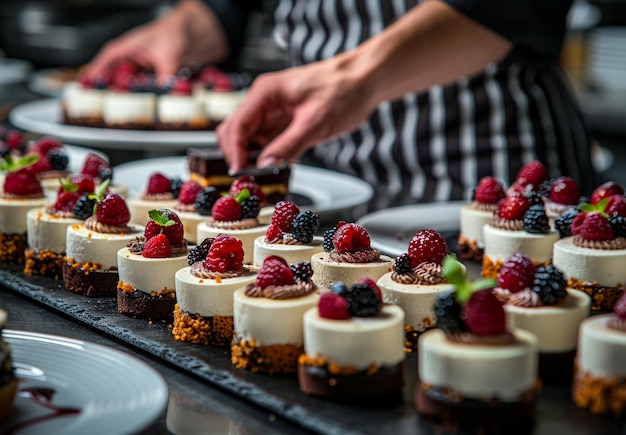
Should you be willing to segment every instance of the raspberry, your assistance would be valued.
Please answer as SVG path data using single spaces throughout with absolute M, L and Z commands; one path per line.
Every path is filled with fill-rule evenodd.
M 539 161 L 533 160 L 523 166 L 518 173 L 515 182 L 524 188 L 524 190 L 528 190 L 530 185 L 530 190 L 536 191 L 539 187 L 548 177 L 547 171 L 544 165 Z
M 570 228 L 571 235 L 578 235 L 582 226 L 583 223 L 586 218 L 587 212 L 579 212 L 573 219 L 571 223 Z
M 92 177 L 97 177 L 99 173 L 100 167 L 103 166 L 110 167 L 109 162 L 99 155 L 93 153 L 89 153 L 86 158 L 82 168 L 81 173 L 89 175 Z
M 400 274 L 407 274 L 413 271 L 411 258 L 408 253 L 404 253 L 397 257 L 393 265 L 393 271 Z
M 618 215 L 622 216 L 626 216 L 626 197 L 620 194 L 613 194 L 608 197 L 608 201 L 605 209 L 605 213 L 610 216 Z
M 272 224 L 277 225 L 279 229 L 286 233 L 291 231 L 291 226 L 294 218 L 298 215 L 300 211 L 298 207 L 294 202 L 288 200 L 284 200 L 277 203 L 274 210 L 271 221 Z
M 530 206 L 528 210 L 524 213 L 523 222 L 523 230 L 526 232 L 536 234 L 546 234 L 550 232 L 550 224 L 543 203 L 539 203 Z
M 377 315 L 380 311 L 382 307 L 382 301 L 380 297 L 380 290 L 371 286 L 371 284 L 367 282 L 355 282 L 348 291 L 345 297 L 348 304 L 349 311 L 352 316 L 363 317 L 371 317 Z
M 181 186 L 178 198 L 179 203 L 184 204 L 195 204 L 198 195 L 203 189 L 201 185 L 193 180 L 188 181 L 183 183 L 183 185 Z M 169 188 L 169 182 L 168 185 Z
M 554 224 L 555 229 L 558 231 L 561 238 L 567 237 L 572 235 L 571 227 L 572 223 L 576 216 L 580 215 L 580 210 L 577 208 L 570 208 L 564 212 L 557 218 L 555 219 Z
M 234 197 L 230 196 L 223 196 L 218 198 L 214 205 L 212 209 L 212 213 L 213 218 L 217 221 L 235 221 L 240 220 L 243 214 L 241 206 Z
M 506 316 L 502 305 L 493 293 L 489 290 L 481 290 L 473 292 L 468 302 L 463 308 L 463 314 L 467 329 L 473 334 L 481 336 L 502 334 L 506 332 Z
M 160 233 L 164 233 L 172 245 L 178 245 L 183 243 L 184 237 L 184 227 L 179 217 L 174 211 L 168 209 L 150 210 L 149 213 L 149 219 L 145 227 L 144 232 L 145 237 L 149 239 Z
M 255 178 L 249 175 L 247 176 L 243 176 L 233 181 L 230 187 L 229 192 L 230 195 L 235 196 L 239 193 L 244 189 L 248 189 L 251 196 L 257 196 L 262 204 L 266 202 L 266 197 L 260 186 L 255 182 Z
M 243 267 L 244 252 L 242 242 L 234 237 L 220 234 L 213 239 L 204 264 L 210 270 L 216 272 L 236 271 Z
M 57 194 L 57 197 L 53 207 L 56 211 L 63 211 L 68 212 L 72 211 L 74 207 L 80 196 L 80 193 L 76 192 L 61 192 Z
M 434 307 L 437 327 L 447 333 L 466 331 L 467 329 L 465 324 L 461 317 L 462 311 L 462 306 L 455 300 L 456 292 L 453 290 L 452 290 L 439 293 L 435 302 Z
M 427 230 L 422 230 L 415 234 L 411 240 L 408 247 L 408 254 L 411 259 L 411 264 L 413 268 L 423 262 L 433 262 L 441 264 L 448 251 L 446 242 L 442 235 L 436 231 L 431 229 L 425 229 Z
M 125 226 L 130 220 L 130 212 L 123 197 L 116 193 L 109 192 L 104 197 L 96 206 L 96 216 L 97 220 L 108 225 L 121 226 Z
M 290 267 L 294 276 L 297 281 L 302 282 L 308 282 L 313 274 L 313 271 L 311 263 L 306 261 L 301 261 L 296 264 L 291 264 Z
M 333 250 L 334 248 L 333 240 L 337 227 L 335 226 L 324 231 L 323 238 L 323 248 L 325 252 L 329 252 Z
M 168 193 L 171 191 L 170 184 L 170 180 L 164 175 L 160 173 L 154 173 L 149 177 L 148 181 L 148 185 L 146 191 L 147 194 L 157 194 Z
M 355 252 L 369 249 L 371 241 L 369 235 L 364 227 L 358 224 L 352 223 L 346 223 L 337 229 L 333 237 L 333 243 L 336 250 L 341 253 L 350 252 Z
M 98 201 L 95 198 L 91 199 L 88 196 L 88 194 L 84 194 L 79 197 L 77 201 L 74 205 L 72 211 L 76 218 L 83 220 L 87 219 L 93 215 L 94 207 Z
M 320 225 L 320 219 L 319 215 L 310 211 L 306 211 L 301 213 L 300 213 L 293 219 L 291 231 L 295 239 L 303 243 L 311 243 L 315 233 L 318 229 Z
M 278 286 L 295 284 L 295 279 L 293 273 L 285 260 L 277 256 L 270 256 L 265 259 L 261 268 L 258 273 L 255 283 L 255 285 L 260 287 L 265 288 L 271 285 L 275 285 Z
M 274 243 L 282 239 L 284 235 L 283 231 L 279 229 L 277 225 L 270 224 L 266 232 L 265 241 L 268 243 Z
M 69 158 L 68 154 L 64 151 L 60 149 L 54 149 L 46 154 L 46 156 L 52 168 L 52 169 L 61 171 L 67 169 L 69 162 Z
M 258 217 L 260 210 L 261 202 L 258 196 L 254 195 L 244 200 L 241 204 L 242 212 L 242 218 L 245 219 L 250 218 L 254 218 Z
M 170 179 L 170 190 L 176 199 L 177 197 L 178 199 L 180 192 L 181 188 L 184 183 L 182 179 L 178 177 L 175 177 Z
M 516 253 L 506 258 L 502 265 L 497 278 L 498 286 L 514 293 L 525 289 L 531 287 L 534 279 L 536 268 L 531 259 L 520 253 Z
M 29 152 L 33 152 L 42 155 L 47 155 L 50 150 L 62 148 L 63 144 L 61 140 L 57 138 L 49 136 L 45 136 L 40 138 L 29 148 Z
M 206 216 L 211 215 L 212 208 L 215 203 L 221 196 L 218 190 L 215 187 L 211 186 L 201 190 L 197 195 L 194 206 L 194 210 L 201 215 L 205 215 Z
M 30 195 L 43 195 L 43 190 L 39 181 L 35 175 L 26 168 L 23 168 L 14 172 L 10 172 L 6 174 L 4 182 L 4 191 L 9 194 L 21 196 Z
M 591 194 L 590 201 L 592 204 L 596 204 L 603 199 L 613 195 L 623 195 L 624 191 L 623 187 L 614 181 L 607 181 L 596 188 Z
M 621 319 L 626 319 L 626 293 L 623 293 L 617 301 L 614 307 L 614 313 Z
M 584 220 L 578 230 L 578 234 L 587 240 L 596 240 L 600 241 L 605 240 L 610 240 L 614 238 L 614 235 L 609 220 L 598 212 L 591 212 L 585 214 Z
M 168 239 L 164 234 L 159 234 L 145 242 L 143 247 L 142 256 L 148 258 L 167 258 L 172 256 L 172 249 Z
M 22 134 L 17 130 L 12 130 L 7 133 L 6 140 L 7 145 L 9 148 L 14 150 L 22 147 L 22 143 L 24 138 Z
M 483 177 L 479 182 L 475 192 L 474 198 L 476 202 L 490 204 L 496 204 L 501 199 L 505 197 L 505 192 L 504 185 L 499 181 L 493 177 Z
M 571 205 L 578 205 L 581 194 L 578 184 L 572 177 L 562 176 L 555 180 L 551 187 L 549 196 L 550 200 L 558 204 Z
M 188 255 L 188 263 L 190 266 L 195 263 L 200 261 L 204 261 L 206 258 L 213 241 L 213 238 L 206 238 L 198 245 L 190 249 Z
M 58 192 L 67 191 L 71 190 L 80 193 L 93 193 L 95 188 L 95 183 L 93 179 L 90 175 L 84 174 L 76 174 L 67 179 L 62 180 L 61 185 L 58 190 Z
M 626 237 L 626 217 L 619 215 L 615 215 L 611 217 L 610 216 L 609 221 L 615 237 Z
M 567 296 L 566 281 L 562 272 L 551 264 L 544 266 L 539 266 L 534 276 L 533 285 L 532 289 L 537 293 L 541 301 L 545 305 L 554 305 L 561 299 L 565 298 Z
M 39 157 L 37 161 L 30 166 L 29 169 L 34 173 L 39 174 L 45 172 L 51 171 L 53 169 L 52 165 L 48 159 L 45 155 L 40 155 L 37 157 Z
M 330 292 L 321 295 L 318 305 L 318 312 L 320 317 L 330 319 L 339 320 L 350 319 L 350 313 L 348 307 L 348 303 L 345 298 L 337 294 Z
M 496 215 L 502 219 L 511 220 L 522 220 L 525 212 L 530 206 L 530 201 L 524 196 L 520 194 L 510 194 L 500 201 L 497 206 Z

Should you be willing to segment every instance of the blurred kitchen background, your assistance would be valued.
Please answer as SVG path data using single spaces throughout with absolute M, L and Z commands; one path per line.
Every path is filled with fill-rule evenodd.
M 171 5 L 170 1 L 158 0 L 0 0 L 0 121 L 4 120 L 12 102 L 22 102 L 44 97 L 38 93 L 32 77 L 40 77 L 37 72 L 79 67 L 89 61 L 104 42 L 139 24 L 150 20 L 167 10 Z M 626 185 L 626 0 L 574 0 L 569 19 L 569 28 L 561 58 L 561 62 L 577 93 L 583 110 L 600 146 L 596 159 L 605 179 L 612 179 Z M 282 53 L 272 44 L 271 37 L 273 2 L 261 2 L 264 6 L 252 17 L 241 61 L 242 68 L 254 75 L 283 67 Z

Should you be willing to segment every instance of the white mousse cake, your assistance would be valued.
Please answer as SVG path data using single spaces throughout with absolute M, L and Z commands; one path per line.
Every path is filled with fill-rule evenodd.
M 31 209 L 42 208 L 48 201 L 43 196 L 40 198 L 18 198 L 0 197 L 0 262 L 13 263 L 24 263 L 24 252 L 27 247 L 27 214 Z
M 76 81 L 72 81 L 65 84 L 62 91 L 61 101 L 64 123 L 70 125 L 94 127 L 101 127 L 103 122 L 103 103 L 106 90 L 86 86 Z
M 262 264 L 265 258 L 269 256 L 276 255 L 284 258 L 290 263 L 297 263 L 301 261 L 311 262 L 313 255 L 323 252 L 323 238 L 319 236 L 315 236 L 312 241 L 308 244 L 271 243 L 267 242 L 265 236 L 260 236 L 255 239 L 254 244 L 253 256 L 254 260 L 253 263 L 258 266 Z
M 138 129 L 153 129 L 156 118 L 156 94 L 151 92 L 129 92 L 112 90 L 106 93 L 103 100 L 103 120 L 104 126 L 111 128 Z

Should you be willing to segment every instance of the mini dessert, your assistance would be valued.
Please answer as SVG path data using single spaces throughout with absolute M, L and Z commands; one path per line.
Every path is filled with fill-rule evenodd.
M 333 284 L 332 292 L 322 294 L 318 306 L 308 310 L 304 315 L 304 353 L 298 359 L 298 381 L 300 390 L 306 394 L 340 400 L 358 401 L 400 393 L 403 383 L 403 370 L 405 355 L 403 342 L 404 312 L 399 306 L 383 304 L 380 291 L 372 280 L 365 279 L 355 283 L 349 288 L 342 283 Z
M 109 184 L 108 189 L 112 192 L 117 193 L 126 198 L 128 197 L 128 186 L 116 183 L 113 179 L 113 170 L 109 161 L 102 155 L 91 152 L 88 152 L 86 156 L 82 167 L 80 171 L 81 174 L 92 176 L 96 183 L 100 184 L 109 179 Z
M 258 196 L 253 194 L 248 188 L 244 188 L 234 196 L 230 194 L 222 196 L 215 201 L 211 210 L 211 218 L 197 225 L 197 235 L 196 240 L 202 240 L 215 237 L 222 232 L 237 238 L 243 243 L 244 254 L 244 263 L 253 264 L 254 240 L 266 232 L 268 225 L 261 225 L 258 219 L 260 208 L 260 200 Z
M 233 295 L 236 290 L 256 282 L 256 268 L 243 264 L 244 253 L 241 241 L 233 237 L 220 235 L 213 239 L 206 239 L 199 245 L 191 249 L 188 256 L 189 266 L 177 271 L 175 277 L 177 303 L 174 310 L 174 319 L 172 332 L 176 340 L 206 345 L 223 346 L 230 346 L 234 336 L 233 317 Z
M 275 374 L 296 374 L 298 356 L 303 352 L 303 315 L 308 309 L 317 305 L 320 296 L 317 285 L 310 279 L 313 272 L 309 263 L 300 263 L 290 267 L 284 259 L 274 256 L 266 258 L 254 282 L 234 292 L 234 318 L 235 338 L 231 347 L 231 359 L 235 367 L 249 370 L 256 373 Z
M 481 263 L 483 256 L 484 243 L 483 238 L 483 228 L 493 216 L 498 202 L 506 196 L 504 185 L 500 181 L 492 177 L 485 177 L 480 180 L 474 194 L 474 201 L 470 204 L 462 205 L 460 213 L 460 232 L 457 245 L 458 257 L 463 260 L 477 261 Z
M 613 313 L 593 316 L 583 321 L 580 326 L 578 346 L 572 392 L 573 401 L 580 407 L 586 409 L 595 414 L 607 414 L 619 419 L 623 419 L 626 414 L 626 400 L 623 393 L 626 380 L 626 367 L 624 363 L 626 359 L 626 296 L 622 296 L 615 305 Z
M 411 240 L 408 246 L 408 253 L 404 253 L 395 259 L 392 272 L 385 273 L 377 282 L 385 302 L 400 306 L 405 311 L 405 347 L 408 352 L 416 350 L 418 336 L 423 332 L 436 326 L 434 307 L 435 300 L 440 292 L 453 289 L 453 285 L 446 282 L 443 272 L 441 263 L 448 252 L 445 239 L 436 231 L 427 229 L 419 231 Z
M 614 195 L 618 195 L 623 196 L 625 192 L 623 187 L 614 181 L 608 181 L 595 188 L 590 197 L 591 204 L 598 204 L 602 199 L 607 198 Z
M 418 342 L 418 371 L 419 379 L 415 394 L 416 409 L 420 415 L 460 428 L 467 428 L 480 433 L 499 431 L 530 429 L 534 415 L 535 403 L 540 384 L 537 374 L 537 338 L 527 331 L 507 328 L 504 308 L 491 291 L 496 282 L 491 279 L 469 283 L 460 264 L 451 257 L 444 260 L 444 272 L 447 280 L 455 285 L 455 291 L 441 292 L 435 304 L 438 327 L 422 334 Z
M 314 272 L 314 281 L 321 287 L 329 288 L 333 283 L 341 281 L 350 286 L 360 279 L 369 278 L 375 281 L 392 270 L 393 262 L 392 258 L 381 254 L 378 250 L 371 247 L 371 240 L 365 228 L 358 224 L 341 221 L 334 227 L 325 231 L 323 244 L 324 252 L 313 255 L 311 261 Z
M 548 178 L 548 173 L 543 163 L 537 160 L 531 160 L 522 167 L 517 174 L 515 179 L 509 189 L 509 193 L 517 192 L 525 195 L 531 193 L 538 193 L 544 190 L 548 187 L 546 183 L 550 182 Z
M 13 413 L 13 402 L 17 392 L 18 380 L 15 375 L 10 347 L 7 342 L 2 339 L 2 331 L 7 320 L 7 315 L 6 311 L 0 309 L 0 422 L 8 418 Z
M 177 205 L 177 193 L 179 193 L 180 186 L 174 191 L 173 186 L 175 179 L 171 179 L 159 172 L 155 172 L 150 175 L 145 189 L 143 194 L 136 198 L 129 198 L 127 202 L 130 211 L 132 224 L 146 225 L 148 218 L 148 214 L 150 210 L 165 208 L 172 209 Z
M 534 194 L 527 196 L 513 192 L 500 201 L 492 219 L 484 227 L 484 239 L 485 245 L 482 266 L 482 276 L 489 278 L 496 278 L 504 260 L 515 253 L 521 253 L 529 257 L 536 265 L 548 263 L 552 257 L 552 246 L 559 238 L 559 232 L 551 227 L 542 201 L 538 195 Z
M 177 203 L 174 207 L 174 209 L 183 223 L 185 230 L 185 239 L 191 244 L 195 244 L 197 239 L 197 228 L 199 224 L 205 222 L 210 215 L 212 207 L 216 201 L 221 195 L 214 187 L 203 188 L 200 184 L 192 180 L 188 180 L 181 185 Z
M 56 192 L 60 184 L 60 180 L 67 177 L 69 174 L 68 166 L 70 161 L 69 156 L 62 143 L 59 139 L 50 136 L 46 136 L 37 140 L 35 143 L 28 147 L 27 155 L 33 154 L 38 156 L 38 161 L 31 166 L 31 171 L 36 174 L 42 185 L 46 194 L 52 194 Z
M 196 97 L 204 106 L 205 113 L 213 126 L 215 126 L 232 114 L 245 99 L 251 79 L 246 74 L 226 73 L 214 67 L 210 67 L 201 73 L 201 82 L 203 86 L 196 89 Z
M 301 261 L 310 262 L 313 255 L 317 253 L 323 252 L 323 238 L 319 236 L 314 236 L 320 225 L 320 219 L 318 215 L 310 211 L 301 212 L 299 208 L 294 202 L 286 200 L 276 204 L 272 216 L 270 224 L 264 236 L 257 237 L 254 242 L 254 264 L 260 266 L 267 257 L 273 255 L 280 256 L 290 263 L 297 263 Z
M 190 179 L 198 182 L 203 186 L 213 186 L 220 191 L 228 191 L 236 179 L 227 174 L 229 169 L 220 150 L 213 148 L 188 148 L 187 153 L 187 158 L 190 176 Z M 277 168 L 271 173 L 247 178 L 262 187 L 261 188 L 266 198 L 266 203 L 272 205 L 282 200 L 286 199 L 289 193 L 289 182 L 291 170 L 289 167 Z M 255 164 L 252 156 L 250 163 Z
M 550 184 L 548 196 L 544 198 L 545 205 L 548 216 L 553 219 L 557 218 L 567 210 L 576 207 L 579 203 L 582 196 L 577 182 L 573 178 L 565 176 L 561 176 L 551 182 Z
M 157 111 L 156 128 L 160 130 L 205 130 L 210 128 L 212 124 L 207 116 L 203 102 L 192 95 L 192 81 L 187 77 L 176 76 L 171 78 L 163 89 L 161 89 L 157 98 Z
M 563 238 L 554 244 L 553 262 L 555 266 L 562 270 L 567 280 L 567 287 L 584 292 L 591 297 L 591 312 L 611 311 L 624 290 L 626 283 L 626 214 L 626 199 L 621 195 L 612 195 L 595 204 L 584 204 L 579 207 L 581 211 L 571 221 L 571 236 Z
M 505 260 L 498 276 L 498 285 L 493 292 L 504 305 L 509 328 L 520 328 L 532 333 L 538 338 L 539 362 L 539 375 L 544 383 L 571 383 L 573 366 L 579 325 L 589 314 L 590 298 L 582 292 L 566 289 L 566 281 L 561 271 L 551 265 L 536 267 L 529 258 L 521 254 L 515 254 Z
M 103 100 L 106 93 L 106 88 L 109 84 L 104 77 L 96 80 L 90 80 L 84 74 L 79 76 L 77 81 L 69 81 L 63 86 L 61 98 L 62 118 L 63 123 L 69 125 L 92 127 L 103 127 Z
M 124 247 L 133 239 L 143 232 L 143 226 L 129 224 L 130 214 L 125 202 L 119 194 L 107 192 L 108 180 L 99 186 L 95 194 L 83 200 L 78 200 L 74 213 L 80 219 L 84 219 L 84 223 L 71 225 L 67 230 L 66 237 L 66 258 L 63 264 L 63 279 L 67 290 L 90 297 L 108 296 L 115 297 L 118 281 L 117 252 Z
M 29 210 L 43 207 L 47 202 L 44 196 L 44 191 L 38 178 L 27 168 L 39 157 L 35 156 L 26 156 L 16 161 L 8 154 L 0 162 L 0 170 L 6 173 L 3 183 L 3 189 L 0 195 L 0 263 L 15 264 L 23 264 L 25 260 L 24 254 L 27 247 L 27 231 L 26 216 Z
M 153 129 L 156 121 L 156 86 L 153 76 L 142 71 L 138 71 L 134 66 L 128 63 L 124 63 L 119 66 L 112 79 L 112 83 L 103 98 L 102 111 L 103 125 L 108 128 L 118 128 L 140 130 Z
M 171 321 L 176 303 L 175 284 L 175 275 L 178 270 L 187 266 L 187 244 L 184 238 L 184 228 L 176 213 L 167 209 L 151 210 L 143 235 L 137 237 L 128 243 L 127 247 L 120 249 L 117 254 L 119 281 L 117 287 L 117 300 L 118 312 L 134 317 L 154 321 L 158 320 Z
M 74 208 L 81 197 L 85 197 L 94 192 L 95 183 L 90 176 L 79 174 L 63 180 L 58 190 L 56 201 L 50 206 L 43 208 L 32 209 L 27 212 L 26 218 L 28 233 L 28 247 L 25 252 L 25 262 L 24 273 L 28 275 L 38 275 L 62 279 L 62 268 L 65 261 L 67 228 L 83 222 L 75 216 Z

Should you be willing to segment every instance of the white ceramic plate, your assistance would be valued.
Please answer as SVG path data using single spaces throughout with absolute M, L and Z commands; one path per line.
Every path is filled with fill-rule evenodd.
M 367 183 L 355 177 L 328 170 L 295 164 L 292 169 L 290 184 L 290 191 L 304 196 L 312 200 L 313 205 L 301 208 L 311 210 L 319 214 L 321 218 L 346 210 L 354 210 L 357 214 L 359 208 L 363 208 L 373 196 L 373 188 Z M 184 180 L 188 179 L 189 175 L 186 157 L 162 157 L 121 164 L 114 168 L 114 177 L 117 182 L 128 186 L 130 197 L 136 197 L 145 190 L 149 175 L 154 172 L 161 172 L 169 177 L 180 177 Z
M 127 149 L 131 146 L 135 149 L 155 151 L 160 150 L 184 150 L 191 146 L 217 146 L 216 137 L 214 131 L 147 131 L 82 127 L 65 125 L 60 122 L 61 116 L 60 100 L 54 98 L 33 101 L 19 105 L 12 110 L 9 116 L 11 123 L 24 130 L 58 137 L 65 142 L 75 144 L 96 146 L 106 149 Z
M 11 330 L 5 330 L 2 335 L 11 347 L 16 374 L 20 381 L 12 416 L 5 426 L 9 429 L 20 423 L 41 417 L 45 420 L 27 425 L 17 432 L 21 435 L 38 434 L 89 435 L 104 434 L 126 434 L 135 433 L 145 428 L 161 414 L 168 402 L 168 387 L 161 375 L 145 363 L 127 354 L 101 345 L 58 336 Z M 76 409 L 81 412 L 52 418 L 44 418 L 56 412 L 53 408 Z M 40 399 L 35 401 L 28 392 L 33 390 L 40 393 L 49 392 L 47 401 L 44 393 L 36 396 Z
M 447 203 L 435 203 L 404 206 L 377 211 L 367 215 L 357 221 L 365 227 L 371 238 L 372 246 L 384 253 L 391 256 L 396 257 L 407 251 L 408 245 L 412 237 L 419 231 L 423 229 L 432 229 L 441 233 L 445 237 L 453 233 L 458 235 L 460 215 L 460 207 L 465 202 L 451 202 Z M 449 251 L 453 250 L 454 246 L 449 246 Z

